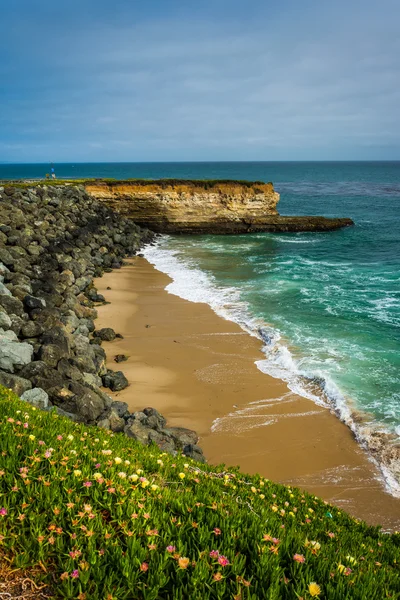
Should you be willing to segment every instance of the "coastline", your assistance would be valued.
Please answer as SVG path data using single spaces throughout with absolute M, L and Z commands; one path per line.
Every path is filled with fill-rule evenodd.
M 243 331 L 239 326 L 216 315 L 208 305 L 190 302 L 168 293 L 165 289 L 171 278 L 156 270 L 144 258 L 134 258 L 122 269 L 106 274 L 94 283 L 110 303 L 99 308 L 98 327 L 112 327 L 124 335 L 124 339 L 104 344 L 108 359 L 108 367 L 117 370 L 122 369 L 131 385 L 123 391 L 112 394 L 114 398 L 128 402 L 130 409 L 152 405 L 162 413 L 171 425 L 188 427 L 196 430 L 200 436 L 200 443 L 209 462 L 239 465 L 243 471 L 260 474 L 273 480 L 307 489 L 372 524 L 381 524 L 385 530 L 400 529 L 400 501 L 386 493 L 377 468 L 358 444 L 348 428 L 326 409 L 290 392 L 285 383 L 260 372 L 254 362 L 263 358 L 259 341 Z M 235 430 L 235 417 L 228 415 L 246 407 L 251 403 L 265 417 L 265 426 L 249 427 L 244 431 Z M 116 354 L 126 354 L 129 358 L 120 367 L 112 360 Z

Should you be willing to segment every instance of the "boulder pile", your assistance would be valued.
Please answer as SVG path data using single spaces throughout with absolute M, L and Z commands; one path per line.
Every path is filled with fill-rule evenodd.
M 123 433 L 145 444 L 154 442 L 163 450 L 174 453 L 180 451 L 197 460 L 204 461 L 195 432 L 180 428 L 167 428 L 165 419 L 154 409 L 148 408 L 131 414 L 126 403 L 113 400 L 104 390 L 120 391 L 129 385 L 122 371 L 111 371 L 106 368 L 106 355 L 101 342 L 111 341 L 119 335 L 109 328 L 95 330 L 96 306 L 106 301 L 95 289 L 93 280 L 107 271 L 120 268 L 125 257 L 135 255 L 143 244 L 151 242 L 155 234 L 119 215 L 89 195 L 83 187 L 70 185 L 21 187 L 8 185 L 0 187 L 0 384 L 11 389 L 23 399 L 43 410 L 53 410 L 73 420 Z

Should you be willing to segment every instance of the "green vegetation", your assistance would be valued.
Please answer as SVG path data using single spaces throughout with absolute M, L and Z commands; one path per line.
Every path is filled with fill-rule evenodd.
M 0 184 L 6 187 L 29 188 L 39 185 L 55 186 L 66 185 L 89 185 L 105 183 L 110 186 L 124 185 L 134 184 L 140 186 L 152 185 L 156 184 L 164 188 L 172 186 L 172 187 L 181 185 L 196 186 L 204 187 L 206 189 L 210 189 L 220 184 L 239 185 L 247 187 L 252 187 L 255 185 L 265 185 L 265 183 L 260 181 L 234 180 L 196 180 L 174 179 L 131 179 L 121 180 L 105 178 L 103 179 L 77 179 L 73 180 L 65 179 L 36 180 L 26 181 L 0 181 Z M 273 183 L 269 182 L 270 186 Z
M 156 447 L 143 447 L 125 437 L 71 422 L 52 413 L 42 412 L 21 401 L 3 388 L 0 392 L 0 557 L 15 570 L 41 565 L 40 570 L 33 570 L 36 584 L 48 582 L 56 598 L 77 598 L 81 600 L 143 599 L 148 600 L 171 599 L 181 600 L 234 599 L 238 600 L 320 598 L 332 600 L 400 598 L 400 535 L 384 535 L 376 527 L 369 527 L 319 499 L 297 489 L 275 484 L 258 476 L 248 476 L 235 469 L 197 465 L 184 457 L 161 454 Z

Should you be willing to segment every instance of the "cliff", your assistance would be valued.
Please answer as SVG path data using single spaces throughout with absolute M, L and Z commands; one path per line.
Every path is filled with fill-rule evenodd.
M 264 231 L 284 232 L 289 231 L 322 231 L 335 229 L 353 224 L 350 219 L 329 219 L 322 217 L 283 217 L 278 214 L 276 207 L 280 197 L 271 183 L 239 181 L 136 180 L 126 181 L 100 181 L 86 182 L 86 189 L 92 196 L 108 205 L 116 212 L 132 219 L 135 223 L 160 233 L 238 233 Z

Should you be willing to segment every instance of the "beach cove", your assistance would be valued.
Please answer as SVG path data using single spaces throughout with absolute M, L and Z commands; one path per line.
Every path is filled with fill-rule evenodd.
M 130 383 L 129 388 L 113 394 L 114 399 L 127 402 L 131 410 L 151 405 L 167 418 L 170 425 L 188 427 L 197 431 L 200 436 L 200 444 L 210 464 L 239 465 L 242 470 L 305 489 L 344 509 L 354 516 L 373 524 L 381 524 L 386 531 L 400 529 L 400 501 L 384 491 L 384 485 L 378 469 L 359 446 L 348 428 L 326 409 L 290 392 L 285 383 L 261 373 L 254 362 L 263 358 L 260 341 L 245 333 L 239 326 L 216 315 L 208 305 L 186 301 L 164 291 L 171 279 L 153 268 L 144 258 L 136 257 L 121 269 L 105 275 L 94 283 L 109 303 L 99 308 L 98 327 L 112 327 L 125 337 L 103 345 L 108 356 L 108 367 L 115 369 L 114 355 L 122 354 L 128 355 L 128 361 L 123 363 L 123 370 Z M 267 425 L 236 433 L 229 414 L 252 403 L 261 402 Z M 222 419 L 232 425 L 226 428 L 215 426 Z

